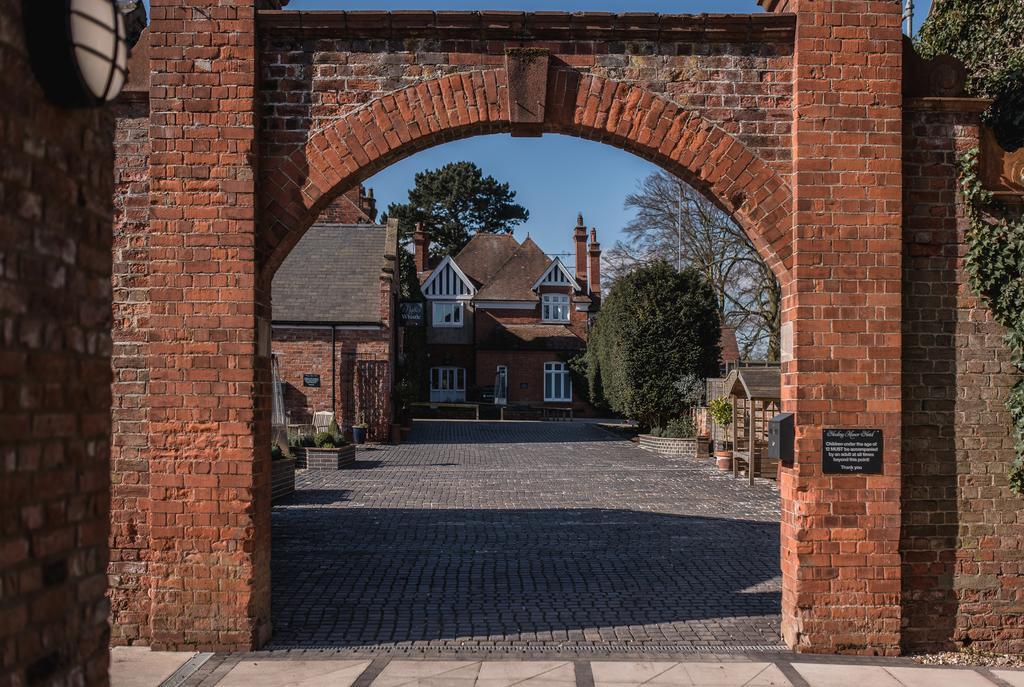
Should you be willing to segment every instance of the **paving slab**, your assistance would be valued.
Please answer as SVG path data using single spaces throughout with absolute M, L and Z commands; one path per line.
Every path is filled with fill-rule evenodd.
M 885 669 L 905 687 L 993 687 L 993 683 L 986 678 L 970 669 L 956 668 L 919 667 L 889 667 Z
M 591 663 L 595 687 L 635 687 L 641 685 L 658 685 L 664 687 L 788 687 L 792 684 L 777 667 L 769 663 L 757 662 L 713 663 L 679 662 L 662 662 L 596 661 Z
M 992 669 L 991 673 L 998 678 L 1015 687 L 1024 687 L 1024 670 L 1000 670 Z
M 110 677 L 111 687 L 157 687 L 197 654 L 193 652 L 166 652 L 152 651 L 147 647 L 112 647 L 111 652 Z
M 352 687 L 358 677 L 371 663 L 367 660 L 270 660 L 268 661 L 241 661 L 233 668 L 217 683 L 218 687 Z
M 390 662 L 372 683 L 372 687 L 423 687 L 468 685 L 476 687 L 576 687 L 575 667 L 568 661 L 494 661 L 481 662 L 463 661 L 405 661 L 399 660 Z
M 854 685 L 865 687 L 901 687 L 901 683 L 881 666 L 855 665 L 847 665 L 828 663 L 794 663 L 793 666 L 802 677 L 813 687 L 850 687 Z

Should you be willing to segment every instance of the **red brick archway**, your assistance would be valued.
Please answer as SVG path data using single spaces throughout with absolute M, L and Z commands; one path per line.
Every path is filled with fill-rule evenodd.
M 269 160 L 265 172 L 261 237 L 265 245 L 272 246 L 263 268 L 272 273 L 305 231 L 333 199 L 352 186 L 408 155 L 435 145 L 480 134 L 511 133 L 517 128 L 510 111 L 508 69 L 466 72 L 424 82 L 383 96 L 312 134 L 307 143 L 290 154 Z M 702 116 L 640 87 L 561 68 L 550 75 L 544 132 L 572 135 L 612 145 L 652 161 L 701 190 L 741 224 L 782 283 L 787 284 L 792 253 L 790 243 L 791 191 L 779 173 L 732 135 Z
M 783 407 L 797 415 L 796 465 L 781 470 L 783 625 L 786 641 L 801 651 L 894 654 L 908 647 L 945 646 L 968 637 L 992 648 L 1022 646 L 1024 629 L 1005 630 L 1020 602 L 1020 563 L 998 555 L 1021 535 L 1001 517 L 1016 507 L 999 472 L 1010 456 L 1008 430 L 995 437 L 970 414 L 1003 419 L 1007 379 L 987 370 L 1007 357 L 996 332 L 962 285 L 962 211 L 955 196 L 956 152 L 979 140 L 976 105 L 962 100 L 909 97 L 904 77 L 900 3 L 895 0 L 761 0 L 769 14 L 738 16 L 388 12 L 295 13 L 264 9 L 272 0 L 153 0 L 146 79 L 120 108 L 115 262 L 113 501 L 110 575 L 114 641 L 166 648 L 244 649 L 262 645 L 270 635 L 269 278 L 287 251 L 335 195 L 406 155 L 441 142 L 484 133 L 562 133 L 608 143 L 649 159 L 703 191 L 741 223 L 784 284 Z M 822 475 L 822 429 L 829 427 L 879 428 L 885 435 L 883 475 Z M 965 544 L 957 539 L 958 512 L 969 510 L 978 528 Z M 956 476 L 985 474 L 982 504 Z

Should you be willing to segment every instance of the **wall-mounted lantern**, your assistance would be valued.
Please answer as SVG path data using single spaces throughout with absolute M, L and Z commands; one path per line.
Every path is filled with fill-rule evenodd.
M 22 0 L 27 43 L 34 72 L 48 98 L 53 102 L 64 107 L 97 107 L 116 98 L 126 82 L 128 54 L 124 18 L 113 0 Z

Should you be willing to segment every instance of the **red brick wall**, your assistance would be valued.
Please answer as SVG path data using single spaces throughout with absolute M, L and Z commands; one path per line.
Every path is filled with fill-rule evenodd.
M 901 278 L 902 177 L 901 6 L 896 0 L 795 0 L 789 3 L 797 18 L 794 78 L 793 281 L 784 283 L 784 339 L 792 326 L 792 353 L 783 364 L 783 409 L 796 412 L 796 468 L 781 470 L 782 517 L 783 633 L 788 643 L 804 651 L 895 654 L 899 651 L 900 612 Z M 822 429 L 826 427 L 880 428 L 884 434 L 884 474 L 880 476 L 826 476 L 821 474 Z
M 629 39 L 630 54 L 611 52 L 624 44 L 613 40 L 574 40 L 568 33 L 556 42 L 540 40 L 535 44 L 553 48 L 552 60 L 558 67 L 550 78 L 545 130 L 598 140 L 630 150 L 715 193 L 751 231 L 755 241 L 781 273 L 788 258 L 788 228 L 782 225 L 790 195 L 778 175 L 789 172 L 792 86 L 792 19 L 761 16 L 754 20 L 743 18 L 690 39 L 658 44 L 658 33 L 626 26 L 601 34 Z M 337 36 L 336 28 L 309 25 L 298 39 L 294 27 L 276 29 L 269 17 L 263 24 L 260 47 L 264 94 L 261 177 L 268 191 L 262 198 L 261 243 L 268 252 L 267 269 L 272 271 L 324 207 L 361 178 L 420 149 L 455 138 L 512 130 L 506 95 L 505 47 L 523 45 L 518 32 L 505 39 L 480 40 L 458 30 L 435 37 L 445 52 L 433 52 L 429 38 L 436 29 L 424 28 L 406 38 L 389 29 L 372 42 Z M 491 18 L 467 15 L 466 20 L 498 26 L 509 17 Z M 390 55 L 389 65 L 382 62 L 379 50 Z M 373 108 L 357 109 L 373 100 Z
M 476 356 L 476 367 L 477 371 L 476 382 L 477 386 L 494 386 L 497 365 L 507 365 L 509 369 L 508 391 L 510 404 L 544 404 L 544 364 L 550 362 L 567 362 L 567 355 L 559 352 L 535 351 L 477 351 Z M 574 387 L 573 392 L 574 401 L 580 400 L 582 390 Z M 524 383 L 529 386 L 525 389 L 521 388 Z
M 377 217 L 376 202 L 367 190 L 361 185 L 357 185 L 333 201 L 321 214 L 318 221 L 330 223 L 351 224 L 361 224 L 375 222 Z
M 3 235 L 0 269 L 0 316 L 5 324 L 0 353 L 0 440 L 3 454 L 0 471 L 0 685 L 107 685 L 109 633 L 106 591 L 107 539 L 109 534 L 111 258 L 114 122 L 108 110 L 65 110 L 49 105 L 29 67 L 21 14 L 21 1 L 0 0 L 0 83 L 5 97 L 0 113 L 0 223 Z
M 903 484 L 902 489 L 903 648 L 910 650 L 947 649 L 960 645 L 1018 653 L 1024 651 L 1024 626 L 1020 620 L 1024 598 L 1024 567 L 1019 554 L 1024 524 L 1007 514 L 1020 512 L 1020 498 L 1008 491 L 1007 470 L 1014 457 L 1011 419 L 1004 405 L 1015 376 L 1003 339 L 1004 333 L 968 288 L 963 267 L 965 212 L 956 189 L 957 155 L 978 144 L 978 112 L 936 111 L 924 101 L 909 109 L 904 124 L 905 227 L 904 232 Z
M 390 329 L 358 330 L 339 328 L 335 330 L 332 368 L 332 328 L 307 328 L 275 326 L 273 332 L 273 350 L 278 359 L 279 373 L 285 384 L 285 407 L 292 423 L 312 422 L 313 413 L 320 411 L 333 412 L 342 430 L 348 432 L 360 415 L 370 426 L 368 436 L 370 441 L 389 442 L 391 417 L 392 337 Z M 372 379 L 363 379 L 370 363 L 380 363 L 387 372 L 383 386 L 369 394 Z M 304 387 L 303 374 L 318 374 L 321 378 L 321 387 Z
M 149 446 L 148 409 L 149 373 L 146 362 L 146 337 L 150 313 L 147 279 L 149 271 L 149 122 L 148 93 L 124 95 L 113 109 L 117 119 L 115 145 L 114 202 L 113 349 L 112 364 L 116 374 L 112 388 L 112 442 L 111 559 L 109 572 L 113 643 L 122 644 L 148 640 L 149 634 L 149 604 L 142 601 L 148 597 L 148 583 L 145 576 L 149 546 L 149 470 L 147 450 Z

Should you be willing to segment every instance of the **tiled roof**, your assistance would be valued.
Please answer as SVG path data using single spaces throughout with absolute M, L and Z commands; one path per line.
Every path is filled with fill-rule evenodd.
M 585 341 L 564 325 L 542 324 L 503 324 L 495 327 L 486 340 L 479 345 L 480 349 L 501 350 L 583 350 L 586 346 Z
M 380 278 L 394 268 L 398 237 L 386 227 L 378 225 L 317 224 L 311 227 L 289 254 L 275 275 L 272 288 L 273 320 L 279 322 L 373 324 L 381 322 Z
M 478 292 L 476 298 L 480 300 L 538 300 L 537 294 L 532 288 L 537 279 L 541 276 L 550 264 L 550 259 L 531 238 L 527 238 L 516 250 L 512 256 L 502 265 L 500 270 Z M 456 262 L 461 263 L 456 257 Z
M 480 233 L 473 236 L 467 245 L 453 258 L 465 274 L 474 281 L 477 287 L 483 286 L 492 280 L 502 267 L 515 253 L 520 245 L 513 235 L 505 234 L 490 234 Z

